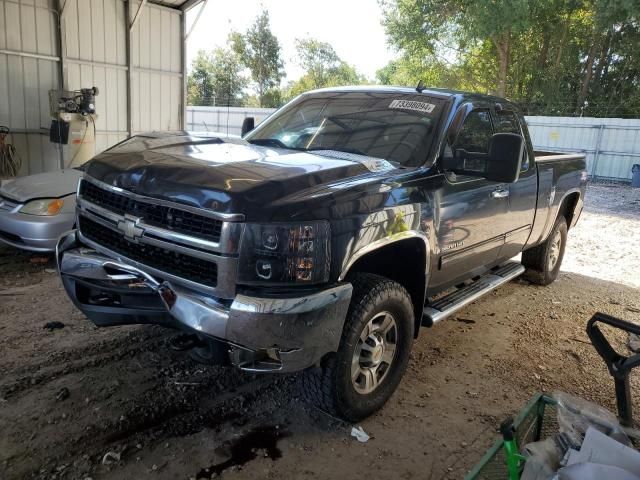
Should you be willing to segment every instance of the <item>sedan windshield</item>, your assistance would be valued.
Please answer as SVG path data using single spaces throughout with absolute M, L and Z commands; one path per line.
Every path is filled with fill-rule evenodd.
M 434 137 L 437 123 L 443 109 L 444 99 L 417 94 L 365 92 L 323 92 L 306 95 L 287 105 L 264 122 L 246 137 L 249 142 L 261 145 L 307 151 L 320 150 L 344 152 L 384 159 L 401 166 L 418 166 L 424 163 Z

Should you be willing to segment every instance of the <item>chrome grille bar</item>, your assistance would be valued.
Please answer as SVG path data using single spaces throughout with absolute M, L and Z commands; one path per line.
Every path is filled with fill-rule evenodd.
M 81 181 L 89 181 L 101 188 L 151 204 L 161 204 L 172 209 L 187 211 L 219 221 L 222 219 L 219 242 L 147 224 L 144 218 L 135 217 L 127 213 L 121 214 L 94 203 L 83 197 L 78 188 L 77 207 L 79 234 L 82 241 L 102 254 L 127 262 L 136 267 L 141 269 L 158 278 L 171 281 L 189 288 L 201 291 L 222 298 L 230 299 L 235 296 L 239 243 L 245 225 L 237 221 L 244 215 L 225 214 L 204 210 L 142 196 L 107 185 L 86 175 Z M 208 285 L 159 270 L 150 265 L 146 265 L 142 259 L 130 258 L 92 240 L 83 234 L 81 226 L 83 217 L 99 224 L 122 236 L 122 239 L 132 244 L 142 244 L 194 258 L 206 262 L 213 262 L 217 272 L 216 285 Z M 135 250 L 126 250 L 134 256 Z

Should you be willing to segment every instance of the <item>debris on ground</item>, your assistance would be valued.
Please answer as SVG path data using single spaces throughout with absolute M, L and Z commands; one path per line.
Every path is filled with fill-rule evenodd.
M 455 320 L 458 322 L 468 324 L 475 324 L 476 322 L 476 321 L 472 319 L 459 317 L 455 317 Z
M 65 324 L 59 321 L 53 321 L 51 322 L 47 322 L 43 327 L 43 329 L 47 329 L 51 331 L 55 329 L 61 329 L 65 327 Z
M 630 333 L 629 334 L 628 343 L 628 347 L 632 352 L 636 353 L 640 351 L 640 336 L 636 334 Z
M 107 465 L 119 462 L 121 458 L 121 454 L 113 451 L 109 451 L 103 456 L 102 463 L 103 465 Z
M 369 435 L 365 432 L 361 426 L 357 426 L 359 427 L 352 427 L 351 434 L 352 437 L 356 438 L 359 442 L 364 443 L 368 442 L 369 438 L 370 439 Z
M 56 394 L 56 400 L 58 401 L 62 401 L 67 399 L 70 395 L 70 393 L 67 387 L 62 387 Z
M 45 264 L 49 262 L 50 258 L 51 257 L 41 256 L 35 256 L 30 258 L 30 263 L 35 264 Z

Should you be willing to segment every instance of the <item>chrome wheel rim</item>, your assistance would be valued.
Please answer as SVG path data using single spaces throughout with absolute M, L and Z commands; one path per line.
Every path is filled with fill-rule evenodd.
M 354 389 L 361 394 L 368 394 L 374 391 L 383 381 L 389 372 L 394 361 L 398 337 L 398 328 L 395 318 L 390 313 L 385 311 L 377 314 L 366 324 L 361 333 L 354 351 L 352 362 L 351 376 Z
M 556 231 L 552 240 L 551 245 L 549 251 L 549 270 L 554 270 L 558 261 L 559 257 L 562 238 L 560 231 Z

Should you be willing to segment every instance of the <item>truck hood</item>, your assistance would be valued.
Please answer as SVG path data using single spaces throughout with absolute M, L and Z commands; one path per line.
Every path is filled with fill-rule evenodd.
M 60 198 L 75 193 L 78 181 L 83 175 L 82 171 L 74 169 L 65 169 L 62 170 L 20 177 L 15 179 L 3 182 L 0 188 L 0 195 L 4 196 L 13 200 L 23 203 L 29 200 L 40 198 Z
M 352 181 L 357 177 L 382 175 L 395 169 L 389 162 L 375 158 L 332 151 L 316 151 L 312 153 L 253 145 L 239 138 L 229 138 L 182 132 L 174 134 L 146 134 L 132 138 L 97 156 L 86 165 L 88 175 L 104 183 L 135 193 L 226 213 L 243 213 L 249 217 L 257 209 L 275 208 L 276 202 L 282 207 L 282 198 L 302 198 L 305 191 L 317 192 L 339 182 Z

